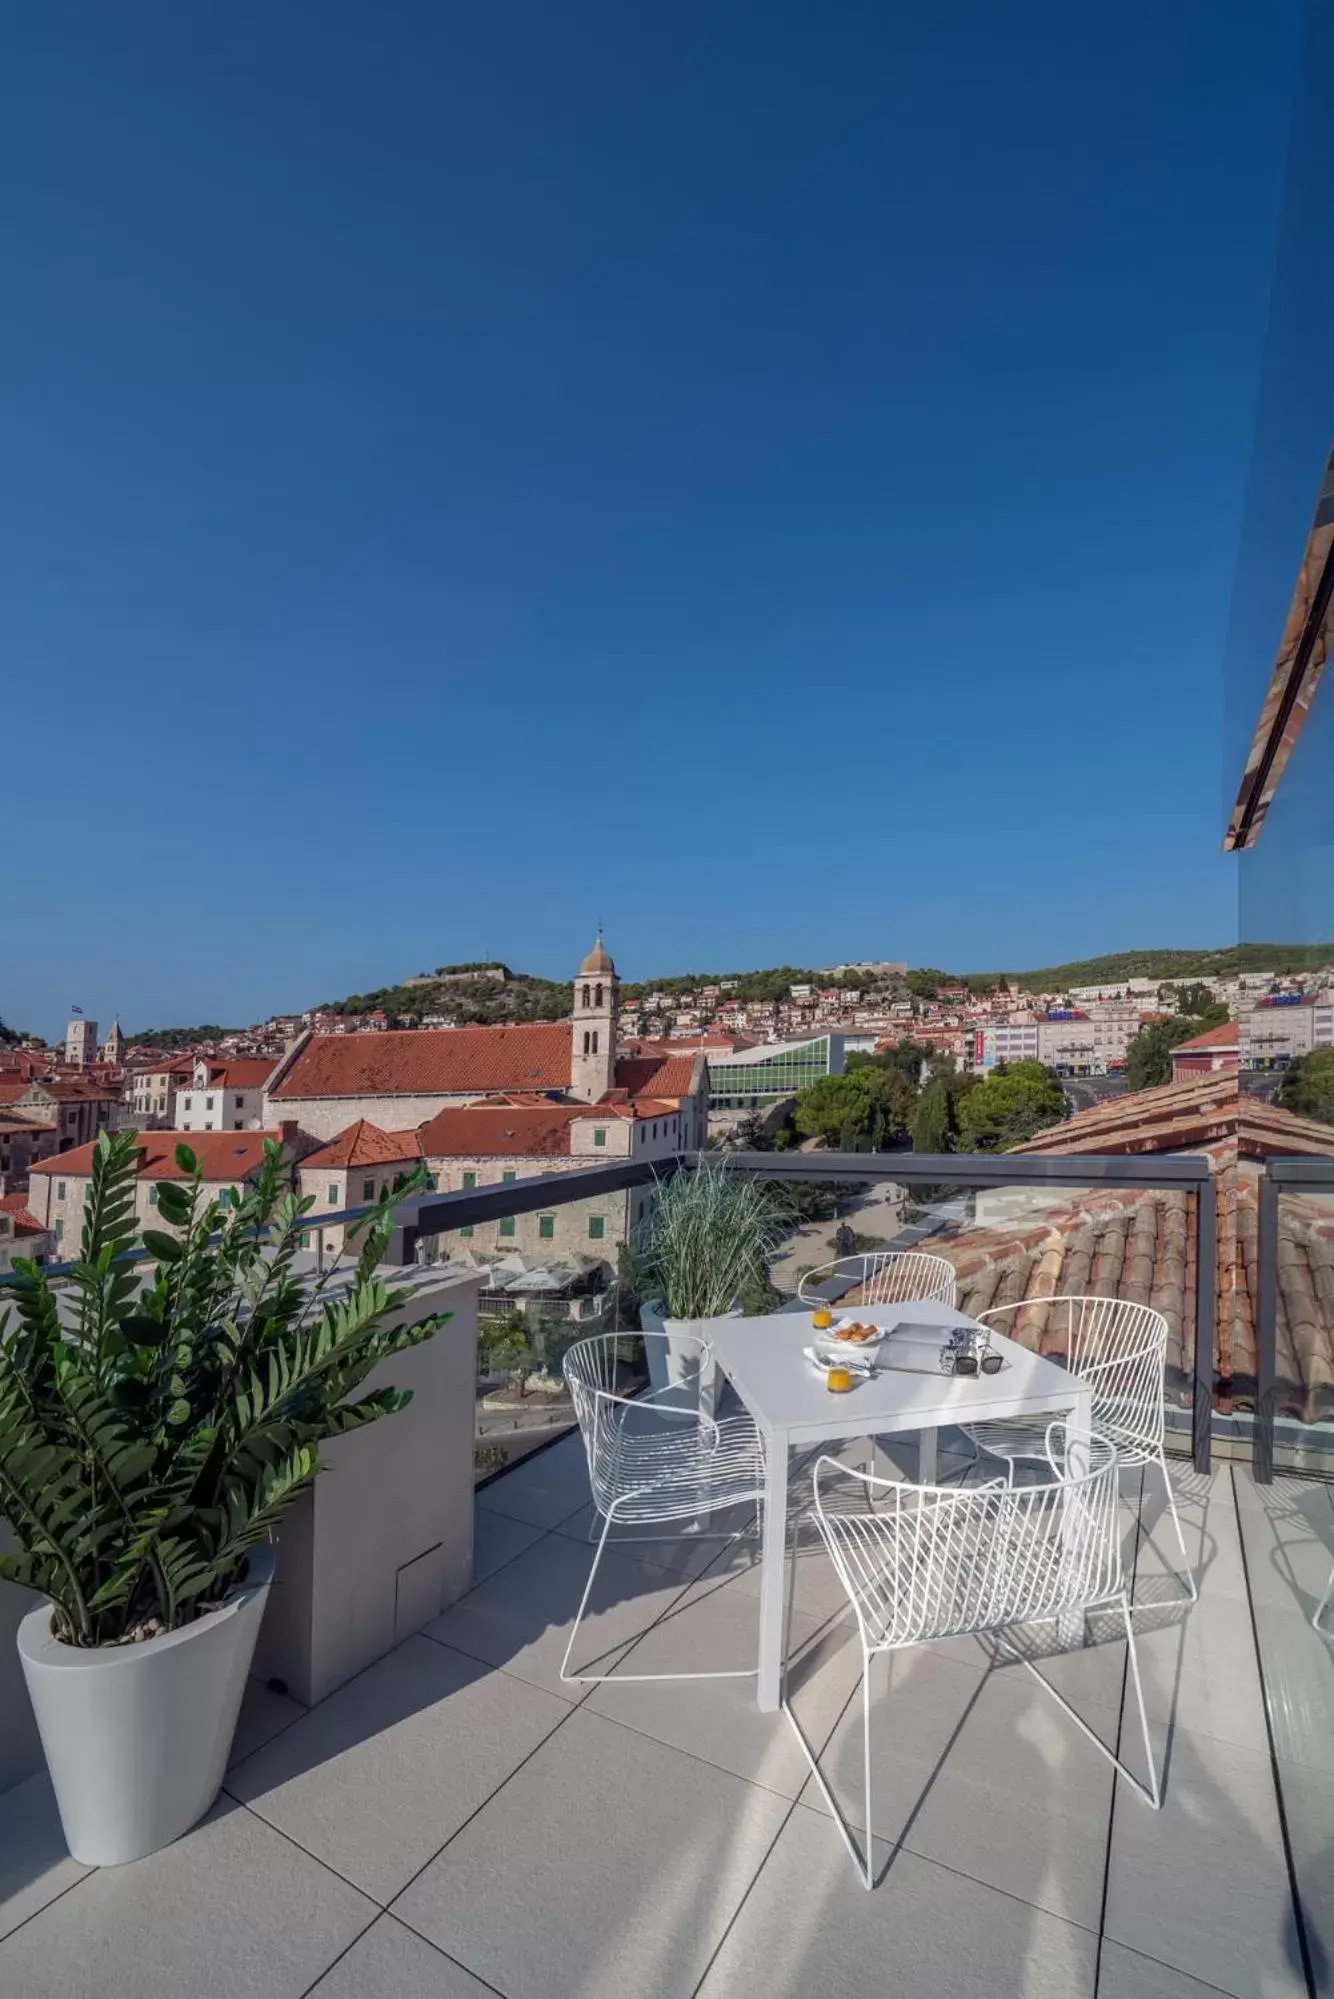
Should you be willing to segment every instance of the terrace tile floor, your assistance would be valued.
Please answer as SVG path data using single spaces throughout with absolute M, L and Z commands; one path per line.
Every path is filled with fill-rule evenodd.
M 1173 1474 L 1203 1578 L 1199 1605 L 1188 1606 L 1171 1572 L 1160 1486 L 1127 1479 L 1124 1506 L 1141 1654 L 1167 1801 L 1152 1814 L 1016 1663 L 1000 1664 L 972 1639 L 900 1656 L 876 1680 L 875 1732 L 880 1885 L 862 1888 L 784 1721 L 758 1713 L 747 1681 L 563 1686 L 556 1667 L 587 1570 L 587 1487 L 577 1438 L 564 1438 L 478 1494 L 476 1584 L 468 1596 L 312 1711 L 252 1682 L 224 1796 L 206 1822 L 170 1849 L 120 1870 L 85 1871 L 67 1858 L 44 1777 L 0 1796 L 0 1993 L 13 1999 L 614 1999 L 855 1999 L 884 1990 L 960 1999 L 1303 1999 L 1334 1991 L 1334 1643 L 1312 1632 L 1308 1615 L 1334 1559 L 1331 1489 L 1288 1478 L 1262 1490 L 1243 1468 Z M 623 1544 L 605 1561 L 580 1663 L 642 1672 L 746 1664 L 754 1648 L 758 1581 L 753 1540 Z M 812 1547 L 798 1561 L 793 1703 L 852 1819 L 858 1800 L 857 1653 L 827 1561 Z M 1046 1668 L 1105 1741 L 1139 1742 L 1124 1701 L 1125 1647 L 1096 1620 L 1084 1651 L 1047 1657 Z M 1051 1638 L 1034 1630 L 1025 1643 L 1049 1655 Z

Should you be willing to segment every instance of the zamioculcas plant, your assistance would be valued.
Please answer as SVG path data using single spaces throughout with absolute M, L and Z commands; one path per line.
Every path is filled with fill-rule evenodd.
M 411 1392 L 385 1387 L 352 1399 L 381 1360 L 431 1337 L 448 1314 L 389 1329 L 385 1323 L 407 1297 L 376 1277 L 398 1203 L 421 1179 L 401 1181 L 360 1225 L 359 1257 L 343 1291 L 304 1282 L 292 1269 L 310 1202 L 289 1190 L 290 1166 L 271 1142 L 252 1185 L 233 1202 L 206 1199 L 197 1160 L 186 1144 L 175 1149 L 183 1179 L 157 1184 L 158 1212 L 174 1232 L 146 1230 L 141 1242 L 157 1263 L 153 1281 L 124 1255 L 139 1244 L 134 1210 L 138 1134 L 102 1134 L 96 1143 L 78 1261 L 58 1287 L 36 1264 L 16 1261 L 17 1284 L 0 1290 L 0 1506 L 21 1551 L 0 1558 L 0 1574 L 50 1597 L 55 1637 L 79 1648 L 104 1646 L 176 1629 L 222 1601 L 244 1572 L 247 1555 L 316 1476 L 321 1443 L 404 1408 Z

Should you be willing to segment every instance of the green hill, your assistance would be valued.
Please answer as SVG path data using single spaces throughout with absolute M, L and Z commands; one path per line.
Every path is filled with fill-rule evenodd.
M 1240 971 L 1292 973 L 1334 963 L 1334 944 L 1305 946 L 1250 944 L 1195 950 L 1162 948 L 1128 951 L 1024 971 L 953 973 L 935 967 L 915 968 L 906 975 L 909 990 L 928 997 L 942 985 L 965 984 L 978 993 L 993 990 L 1006 978 L 1028 990 L 1057 991 L 1142 977 L 1169 983 L 1221 978 Z M 480 964 L 438 967 L 436 973 L 322 1003 L 328 1012 L 351 1014 L 380 1010 L 396 1019 L 436 1014 L 462 1025 L 562 1019 L 570 1015 L 571 983 Z M 760 1002 L 785 999 L 794 983 L 872 991 L 878 984 L 855 972 L 838 975 L 817 968 L 781 966 L 743 971 L 677 973 L 621 984 L 622 1000 L 633 1003 L 656 991 L 672 997 L 710 985 L 728 984 L 728 998 Z M 197 1029 L 196 1036 L 220 1031 Z M 503 980 L 485 974 L 501 971 Z

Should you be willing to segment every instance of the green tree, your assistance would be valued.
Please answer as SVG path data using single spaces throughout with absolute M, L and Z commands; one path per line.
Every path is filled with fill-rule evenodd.
M 1281 1108 L 1334 1125 L 1334 1049 L 1322 1048 L 1309 1053 L 1295 1062 L 1284 1077 L 1279 1087 L 1275 1101 Z
M 480 1322 L 478 1336 L 478 1358 L 482 1371 L 505 1373 L 521 1395 L 525 1394 L 528 1377 L 536 1370 L 537 1358 L 529 1334 L 528 1326 L 521 1312 L 512 1311 L 500 1319 L 488 1319 Z
M 1201 1018 L 1215 1006 L 1211 989 L 1201 982 L 1179 984 L 1175 990 L 1175 1007 L 1178 1016 L 1189 1018 Z
M 1035 1135 L 1039 1131 L 1061 1121 L 1065 1114 L 1065 1098 L 1059 1082 L 1040 1062 L 1020 1062 L 1009 1065 L 1001 1064 L 958 1101 L 957 1114 L 963 1150 L 1005 1150 Z
M 945 1081 L 939 1078 L 930 1082 L 920 1095 L 912 1123 L 912 1147 L 915 1153 L 942 1154 L 952 1150 L 953 1128 L 953 1104 Z
M 1128 1044 L 1126 1069 L 1127 1079 L 1131 1091 L 1163 1085 L 1172 1080 L 1171 1050 L 1182 1042 L 1228 1019 L 1226 1006 L 1209 1007 L 1204 1015 L 1190 1018 L 1173 1016 L 1144 1028 Z
M 798 1096 L 795 1114 L 796 1129 L 804 1136 L 821 1138 L 845 1150 L 882 1149 L 908 1142 L 917 1093 L 901 1072 L 866 1063 L 839 1075 L 824 1076 Z

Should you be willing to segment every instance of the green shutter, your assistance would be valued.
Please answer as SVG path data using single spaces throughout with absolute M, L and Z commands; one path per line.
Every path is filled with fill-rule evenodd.
M 588 1236 L 590 1240 L 600 1240 L 604 1238 L 605 1232 L 605 1219 L 601 1216 L 590 1216 L 588 1223 Z
M 555 1220 L 554 1215 L 540 1215 L 539 1220 L 539 1239 L 544 1240 L 554 1240 Z

